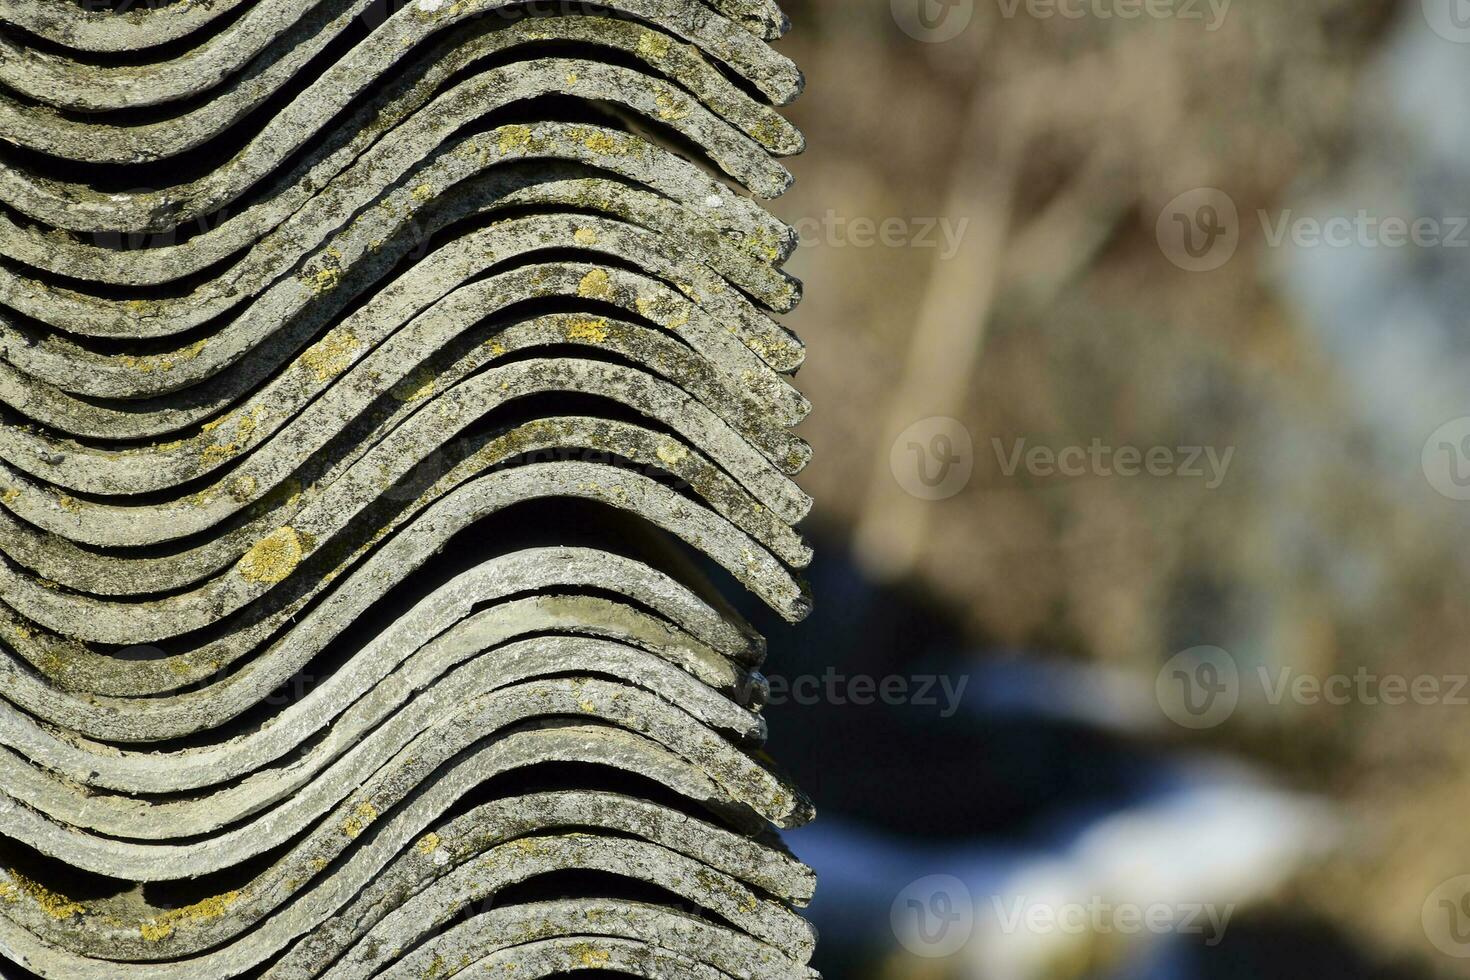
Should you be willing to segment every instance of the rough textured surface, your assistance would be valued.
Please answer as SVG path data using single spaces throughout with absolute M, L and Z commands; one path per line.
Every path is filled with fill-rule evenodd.
M 794 621 L 806 615 L 809 548 L 795 528 L 812 503 L 793 481 L 811 452 L 791 430 L 811 408 L 790 382 L 804 349 L 776 318 L 800 301 L 800 285 L 782 270 L 795 236 L 748 197 L 780 195 L 792 180 L 777 158 L 801 151 L 803 138 L 776 110 L 802 90 L 800 72 L 770 45 L 789 25 L 772 0 L 613 0 L 592 10 L 497 0 L 176 2 L 119 12 L 54 0 L 0 0 L 0 543 L 0 976 L 126 979 L 552 976 L 587 970 L 646 977 L 807 978 L 816 936 L 800 917 L 815 884 L 774 833 L 812 819 L 812 806 L 765 756 L 763 641 L 723 603 L 700 563 Z

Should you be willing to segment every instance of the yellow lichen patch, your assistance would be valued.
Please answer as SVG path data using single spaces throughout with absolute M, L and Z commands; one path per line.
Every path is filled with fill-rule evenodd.
M 504 127 L 499 131 L 498 142 L 499 151 L 503 156 L 519 148 L 529 147 L 532 141 L 533 132 L 528 125 L 513 125 Z
M 599 969 L 607 965 L 611 959 L 610 952 L 598 948 L 590 944 L 583 943 L 573 946 L 571 951 L 579 960 L 582 965 L 590 969 Z
M 188 656 L 182 656 L 164 661 L 170 672 L 177 676 L 189 676 L 194 672 L 194 668 L 190 662 Z
M 509 847 L 528 855 L 537 855 L 543 853 L 546 849 L 545 842 L 537 838 L 521 838 L 511 842 Z
M 229 491 L 232 498 L 239 502 L 245 502 L 257 492 L 258 482 L 253 476 L 237 476 L 230 484 Z
M 582 135 L 582 143 L 589 149 L 597 153 L 608 155 L 613 155 L 620 152 L 620 143 L 613 135 L 599 130 L 587 130 Z
M 300 362 L 320 382 L 327 381 L 344 371 L 352 362 L 352 355 L 361 347 L 360 342 L 349 329 L 339 328 L 330 332 L 320 341 L 302 355 Z
M 339 284 L 342 277 L 342 270 L 340 266 L 334 263 L 327 263 L 313 271 L 309 269 L 298 275 L 299 279 L 309 287 L 317 295 L 323 294 L 336 288 Z
M 143 374 L 172 371 L 178 365 L 197 359 L 206 347 L 208 339 L 202 339 L 172 354 L 156 355 L 149 355 L 141 357 L 126 355 L 119 357 L 119 362 L 125 367 Z
M 655 100 L 660 118 L 666 121 L 677 121 L 687 118 L 691 112 L 687 106 L 679 100 L 666 93 L 660 93 Z
M 53 892 L 38 883 L 27 878 L 11 868 L 8 873 L 13 882 L 12 889 L 6 896 L 9 901 L 17 900 L 14 890 L 35 902 L 42 912 L 52 919 L 63 921 L 85 913 L 85 907 L 58 893 Z
M 206 447 L 201 453 L 201 460 L 209 466 L 225 461 L 242 451 L 259 426 L 259 422 L 266 412 L 265 406 L 257 404 L 248 413 L 227 415 L 205 427 L 210 431 L 216 431 L 228 422 L 233 422 L 235 427 L 235 438 L 228 442 L 216 444 Z
M 780 236 L 766 229 L 759 229 L 747 239 L 747 248 L 755 254 L 772 262 L 780 261 L 783 250 L 782 245 L 783 241 Z
M 579 320 L 572 323 L 567 327 L 566 336 L 568 340 L 599 344 L 607 340 L 610 333 L 606 319 L 601 318 L 593 320 Z
M 770 340 L 760 337 L 751 337 L 744 340 L 747 346 L 763 360 L 769 363 L 780 359 L 784 359 L 794 352 L 792 345 L 780 340 Z
M 65 511 L 76 513 L 82 511 L 82 506 L 80 502 L 70 495 L 60 494 L 57 499 L 58 506 Z
M 22 492 L 20 488 L 14 487 L 7 487 L 0 496 L 0 501 L 7 505 L 12 505 L 22 496 Z
M 361 802 L 353 813 L 342 825 L 343 833 L 350 838 L 354 838 L 361 834 L 378 816 L 378 810 L 370 802 Z
M 201 454 L 201 459 L 204 464 L 212 466 L 228 459 L 238 451 L 234 444 L 226 445 L 213 445 L 205 448 Z
M 647 30 L 641 35 L 637 44 L 637 51 L 640 56 L 654 60 L 660 60 L 668 54 L 671 48 L 671 41 L 668 36 Z
M 594 269 L 585 275 L 578 286 L 578 295 L 583 298 L 602 300 L 610 300 L 614 294 L 609 274 L 604 269 Z
M 678 330 L 689 323 L 692 317 L 692 307 L 666 295 L 640 295 L 635 302 L 635 306 L 640 315 L 671 330 Z
M 178 352 L 165 367 L 165 371 L 171 369 L 175 364 L 195 360 L 202 354 L 208 343 L 208 339 L 201 339 Z
M 275 584 L 285 580 L 300 563 L 315 543 L 311 535 L 301 533 L 288 525 L 278 529 L 255 544 L 240 560 L 237 567 L 241 575 L 248 581 L 267 584 Z
M 681 444 L 671 441 L 661 441 L 656 448 L 656 456 L 668 466 L 676 466 L 688 457 L 688 449 Z
M 568 86 L 575 86 L 579 80 L 579 75 L 575 72 L 569 72 L 566 76 L 566 82 Z
M 432 199 L 434 195 L 433 188 L 428 184 L 420 184 L 412 190 L 412 197 L 417 201 L 422 202 L 426 202 Z
M 432 370 L 424 366 L 420 366 L 392 387 L 389 394 L 399 403 L 412 403 L 429 397 L 435 392 L 437 376 Z
M 427 835 L 418 841 L 416 846 L 418 851 L 426 855 L 434 853 L 441 845 L 442 841 L 438 834 L 432 832 Z
M 769 147 L 776 145 L 784 134 L 784 129 L 779 118 L 765 118 L 752 127 L 751 134 L 756 140 Z
M 599 241 L 599 237 L 594 229 L 587 227 L 580 227 L 575 230 L 573 238 L 578 244 L 586 246 L 596 245 Z
M 162 453 L 170 453 L 178 449 L 184 445 L 187 440 L 181 439 L 179 440 L 174 440 L 162 443 L 157 443 L 154 447 L 157 452 Z
M 239 899 L 242 893 L 236 890 L 221 895 L 212 897 L 189 906 L 169 911 L 142 924 L 139 928 L 144 939 L 150 942 L 157 942 L 169 936 L 181 924 L 205 922 L 222 918 Z

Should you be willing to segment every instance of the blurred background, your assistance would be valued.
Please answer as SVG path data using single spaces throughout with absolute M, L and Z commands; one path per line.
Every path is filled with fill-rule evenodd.
M 1462 0 L 786 0 L 795 28 L 781 48 L 806 70 L 809 91 L 790 113 L 812 144 L 777 212 L 803 234 L 793 267 L 809 294 L 790 322 L 811 349 L 799 382 L 819 409 L 803 429 L 818 455 L 802 482 L 820 503 L 808 530 L 819 547 L 814 618 L 792 630 L 750 613 L 771 636 L 772 745 L 818 803 L 820 819 L 789 842 L 824 878 L 812 915 L 824 937 L 819 967 L 843 980 L 1470 977 L 1470 533 L 1470 111 L 1470 2 Z

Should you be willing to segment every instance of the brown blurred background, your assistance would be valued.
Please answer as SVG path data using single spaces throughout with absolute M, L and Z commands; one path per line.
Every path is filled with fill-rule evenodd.
M 829 583 L 854 575 L 881 601 L 913 605 L 905 627 L 802 653 L 803 664 L 895 670 L 936 645 L 980 687 L 1010 666 L 1049 665 L 1039 699 L 1097 701 L 1084 727 L 1146 761 L 1161 758 L 1184 771 L 1225 760 L 1259 785 L 1311 803 L 1314 823 L 1274 841 L 1278 878 L 1249 891 L 1226 942 L 1163 967 L 1139 966 L 1117 937 L 1089 937 L 1085 954 L 1048 954 L 1012 976 L 1470 976 L 1452 918 L 1438 936 L 1432 916 L 1470 911 L 1449 881 L 1470 871 L 1470 707 L 1448 691 L 1470 667 L 1466 547 L 1470 508 L 1433 468 L 1432 432 L 1470 413 L 1470 332 L 1464 320 L 1470 237 L 1457 220 L 1470 206 L 1470 44 L 1453 32 L 1470 17 L 1462 0 L 1173 0 L 1125 20 L 1130 0 L 1062 0 L 1062 5 L 1006 0 L 786 0 L 795 28 L 780 48 L 804 67 L 809 90 L 791 112 L 812 148 L 791 164 L 799 183 L 774 209 L 804 233 L 793 267 L 808 295 L 790 323 L 811 349 L 800 385 L 819 408 L 803 429 L 818 455 L 802 482 L 820 503 L 813 528 L 827 557 L 815 584 L 829 616 L 855 614 Z M 1204 645 L 1226 650 L 1240 672 L 1239 708 L 1202 731 L 1171 723 L 1155 697 L 1158 674 L 1178 653 Z M 889 935 L 829 940 L 830 977 L 986 977 L 984 955 L 910 956 Z M 1443 685 L 1438 699 L 1395 705 L 1357 693 L 1338 705 L 1262 696 L 1259 672 L 1434 679 Z M 1129 476 L 1093 464 L 1075 476 L 1006 461 L 1017 447 L 1169 448 L 1174 472 Z M 841 798 L 817 759 L 802 774 L 838 824 L 902 838 L 902 813 L 886 825 Z M 1239 243 L 1219 268 L 1190 272 L 1169 229 L 1205 237 L 1211 227 Z M 1007 830 L 986 825 L 987 798 L 975 798 L 941 835 L 956 854 Z M 1346 244 L 1315 243 L 1291 221 L 1361 215 L 1378 222 Z M 942 466 L 952 451 L 963 487 L 939 501 L 904 466 Z M 774 745 L 833 736 L 796 710 L 773 712 Z M 991 761 L 982 737 L 934 778 L 962 786 Z M 1393 245 L 1388 218 L 1433 219 L 1440 241 Z M 773 663 L 797 644 L 833 644 L 833 632 L 773 640 Z M 917 718 L 911 752 L 955 731 Z M 1180 471 L 1196 447 L 1202 454 L 1203 477 Z

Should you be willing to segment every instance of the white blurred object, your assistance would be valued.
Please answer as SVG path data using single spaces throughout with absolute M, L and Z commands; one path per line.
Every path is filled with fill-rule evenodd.
M 1435 34 L 1416 3 L 1408 4 L 1393 39 L 1362 82 L 1359 150 L 1341 169 L 1348 176 L 1331 192 L 1309 192 L 1296 200 L 1281 202 L 1275 221 L 1289 208 L 1295 217 L 1351 219 L 1362 211 L 1379 221 L 1389 218 L 1432 222 L 1432 245 L 1390 244 L 1375 239 L 1334 247 L 1284 244 L 1269 257 L 1281 285 L 1339 363 L 1364 426 L 1381 437 L 1388 468 L 1420 483 L 1418 456 L 1426 437 L 1445 421 L 1470 414 L 1470 394 L 1462 381 L 1470 371 L 1470 344 L 1463 324 L 1470 298 L 1470 212 L 1465 203 L 1470 197 L 1470 119 L 1449 96 L 1470 87 L 1470 49 Z
M 1070 848 L 1058 855 L 1022 863 L 980 905 L 976 935 L 967 948 L 968 976 L 978 980 L 1033 980 L 1052 975 L 1054 963 L 1074 958 L 1074 946 L 1099 943 L 1121 951 L 1123 960 L 1139 958 L 1154 944 L 1174 939 L 1215 944 L 1223 940 L 1232 918 L 1241 909 L 1272 894 L 1305 859 L 1325 848 L 1333 837 L 1333 822 L 1322 804 L 1274 789 L 1228 767 L 1210 766 L 1218 771 L 1194 785 L 1145 805 L 1111 814 L 1084 829 Z
M 1136 803 L 1091 819 L 1079 818 L 1058 832 L 1024 846 L 1007 847 L 988 839 L 935 845 L 863 829 L 830 815 L 819 826 L 791 835 L 794 851 L 817 870 L 823 884 L 813 911 L 825 942 L 867 947 L 875 941 L 874 929 L 884 930 L 897 958 L 910 960 L 913 975 L 961 980 L 1053 980 L 1067 974 L 1097 980 L 1099 973 L 1059 973 L 1058 964 L 1085 962 L 1102 947 L 1120 967 L 1155 958 L 1171 942 L 1217 942 L 1239 911 L 1268 897 L 1305 862 L 1331 848 L 1338 836 L 1338 820 L 1324 803 L 1275 788 L 1239 765 L 1207 757 L 1186 757 L 1158 767 L 1159 791 Z M 1102 918 L 1103 928 L 1069 922 L 1069 909 Z M 1146 918 L 1133 923 L 1128 909 L 1157 916 L 1152 928 Z

